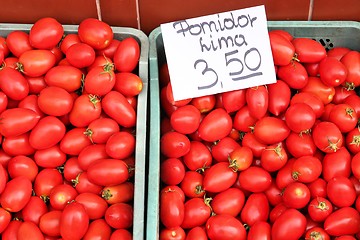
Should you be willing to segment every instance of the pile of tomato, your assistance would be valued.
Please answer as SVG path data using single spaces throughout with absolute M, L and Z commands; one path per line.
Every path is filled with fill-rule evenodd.
M 327 50 L 314 39 L 295 37 L 283 30 L 269 31 L 270 42 L 278 81 L 273 84 L 178 101 L 174 101 L 166 63 L 160 66 L 161 105 L 162 109 L 161 128 L 161 145 L 160 239 L 267 240 L 294 240 L 298 239 L 317 240 L 343 240 L 360 239 L 360 130 L 358 126 L 360 115 L 360 97 L 355 93 L 360 83 L 360 52 L 340 46 Z
M 141 92 L 143 84 L 137 73 L 140 54 L 140 46 L 136 39 L 130 36 L 124 39 L 118 39 L 110 26 L 104 22 L 92 18 L 84 19 L 73 33 L 64 33 L 64 26 L 52 18 L 42 18 L 33 24 L 29 32 L 14 29 L 6 36 L 0 37 L 0 143 L 0 233 L 3 240 L 26 239 L 132 239 L 135 151 L 135 143 L 137 96 Z

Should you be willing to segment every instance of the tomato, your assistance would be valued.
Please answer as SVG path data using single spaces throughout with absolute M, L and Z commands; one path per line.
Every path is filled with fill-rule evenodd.
M 85 207 L 81 204 L 76 202 L 70 202 L 64 209 L 61 215 L 60 222 L 60 233 L 62 238 L 67 239 L 80 239 L 84 236 L 87 231 L 89 224 L 89 218 L 86 212 L 86 211 Z
M 180 227 L 174 227 L 176 228 L 166 229 L 166 228 L 161 230 L 160 233 L 159 239 L 162 240 L 185 240 L 186 236 L 186 234 L 184 230 Z
M 8 178 L 8 173 L 5 168 L 1 163 L 0 166 L 1 164 L 0 169 L 0 194 L 2 193 L 5 188 L 7 182 L 9 177 Z
M 130 104 L 122 94 L 118 92 L 114 91 L 111 91 L 107 94 L 106 94 L 102 100 L 102 104 L 104 112 L 110 117 L 117 121 L 120 125 L 120 126 L 127 127 L 131 127 L 135 126 L 136 120 L 136 113 L 135 111 Z
M 321 197 L 317 197 L 310 201 L 310 202 L 307 208 L 308 210 L 309 215 L 312 220 L 316 222 L 323 222 L 333 211 L 333 206 L 329 200 L 325 198 Z
M 332 203 L 333 204 L 338 207 L 350 207 L 355 202 L 356 198 L 356 192 L 354 186 L 351 181 L 348 178 L 341 176 L 337 177 L 335 177 L 328 181 L 327 186 L 327 194 L 329 199 Z
M 80 203 L 84 206 L 89 217 L 89 219 L 99 219 L 105 216 L 105 213 L 108 207 L 107 203 L 103 198 L 98 195 L 94 193 L 90 193 L 85 192 L 80 194 L 76 196 L 75 201 Z
M 81 82 L 83 75 L 82 71 L 75 67 L 71 66 L 56 66 L 52 68 L 45 74 L 45 75 L 44 79 L 47 85 L 50 86 L 59 87 L 64 89 L 69 92 L 72 92 L 78 90 L 81 86 Z
M 41 118 L 45 116 L 45 115 L 40 109 L 38 105 L 38 96 L 36 95 L 28 95 L 28 96 L 24 98 L 19 102 L 18 107 L 20 108 L 24 108 L 32 110 L 37 113 L 40 117 Z
M 6 94 L 2 92 L 0 92 L 0 113 L 1 113 L 5 110 L 6 110 L 8 102 L 8 98 Z
M 324 156 L 323 161 L 323 166 L 322 175 L 324 179 L 324 180 L 329 181 L 333 178 L 338 176 L 342 176 L 347 178 L 350 176 L 351 172 L 351 167 L 352 161 L 354 161 L 351 156 L 347 149 L 344 147 L 342 147 L 334 153 L 328 153 Z M 356 172 L 357 171 L 353 171 L 354 176 Z
M 259 119 L 265 116 L 267 112 L 268 108 L 269 98 L 269 94 L 265 86 L 261 85 L 263 86 L 252 87 L 254 88 L 248 88 L 246 91 L 246 101 L 248 108 L 249 106 L 250 115 L 257 119 Z
M 190 141 L 186 135 L 176 132 L 169 132 L 161 136 L 160 143 L 160 149 L 161 153 L 165 155 L 167 157 L 178 158 L 183 156 L 189 152 L 190 150 Z
M 79 153 L 78 157 L 78 161 L 79 165 L 82 170 L 86 171 L 91 164 L 97 160 L 108 158 L 105 147 L 105 144 L 93 144 L 95 145 L 90 145 L 86 147 Z
M 76 190 L 71 186 L 67 184 L 61 184 L 56 186 L 51 190 L 49 198 L 50 198 L 50 204 L 53 210 L 63 210 L 69 202 L 73 201 L 76 197 L 78 194 Z
M 321 117 L 324 112 L 324 105 L 320 99 L 315 95 L 311 93 L 303 92 L 301 92 L 294 95 L 291 100 L 290 105 L 293 105 L 297 103 L 304 103 L 308 104 L 314 111 L 317 119 L 318 118 Z
M 291 183 L 287 186 L 283 192 L 283 200 L 285 205 L 290 208 L 300 209 L 305 207 L 309 202 L 311 197 L 309 188 L 304 184 L 299 182 L 293 182 L 295 183 Z
M 203 186 L 205 191 L 214 192 L 220 192 L 224 191 L 229 188 L 235 183 L 238 176 L 237 172 L 229 166 L 229 163 L 225 162 L 221 162 L 213 165 L 208 169 L 207 170 L 205 176 L 204 175 Z
M 42 169 L 38 174 L 35 179 L 33 189 L 35 193 L 35 195 L 47 200 L 50 195 L 51 190 L 56 186 L 64 183 L 63 182 L 63 181 L 61 173 L 58 170 L 54 169 Z
M 120 128 L 116 121 L 110 118 L 100 118 L 96 119 L 89 124 L 85 132 L 83 133 L 94 143 L 106 143 L 110 136 L 114 134 L 115 133 L 120 131 Z
M 77 98 L 74 102 L 73 107 L 69 114 L 69 117 L 70 123 L 76 127 L 87 127 L 91 122 L 100 117 L 102 109 L 102 103 L 101 103 L 99 98 L 96 96 L 89 94 L 85 94 L 87 95 L 82 95 Z
M 222 101 L 224 109 L 229 113 L 235 112 L 242 108 L 246 103 L 246 97 L 247 93 L 245 93 L 249 90 L 239 89 L 241 90 L 235 90 L 227 92 L 222 93 Z
M 124 159 L 131 156 L 134 153 L 136 141 L 134 136 L 130 133 L 125 131 L 120 131 L 110 136 L 106 143 L 106 152 L 110 157 L 118 159 Z
M 102 188 L 100 185 L 95 184 L 89 180 L 88 173 L 86 172 L 80 172 L 76 177 L 76 178 L 71 180 L 72 183 L 78 193 L 83 193 L 88 192 L 98 194 L 101 192 Z
M 245 240 L 246 238 L 246 231 L 244 227 L 241 222 L 237 219 L 229 215 L 223 214 L 212 216 L 207 220 L 206 225 L 206 231 L 209 238 L 213 240 Z
M 240 146 L 231 151 L 228 157 L 228 159 L 230 163 L 230 167 L 235 170 L 238 171 L 242 171 L 248 168 L 249 168 L 252 163 L 253 159 L 253 155 L 252 150 L 248 147 L 245 146 L 241 147 Z
M 295 52 L 295 48 L 289 39 L 286 38 L 282 35 L 275 32 L 269 32 L 269 37 L 274 64 L 277 65 L 282 66 L 287 65 L 293 60 Z
M 184 134 L 189 134 L 195 132 L 198 128 L 200 124 L 201 116 L 200 112 L 197 108 L 192 105 L 187 105 L 180 107 L 174 111 L 170 118 L 170 122 L 172 127 L 178 132 Z
M 90 45 L 93 48 L 97 50 L 103 49 L 107 47 L 111 42 L 113 38 L 113 32 L 110 26 L 106 23 L 94 18 L 88 18 L 83 20 L 82 20 L 78 28 L 78 35 L 81 41 L 85 43 Z
M 293 88 L 294 89 L 300 89 L 304 87 L 305 87 L 308 82 L 308 74 L 306 71 L 305 67 L 301 64 L 295 61 L 288 64 L 289 65 L 280 66 L 277 72 L 277 75 L 280 80 L 282 80 L 289 85 L 289 87 Z
M 321 122 L 315 125 L 315 126 L 312 133 L 314 142 L 317 147 L 322 151 L 326 153 L 336 152 L 336 151 L 340 149 L 343 144 L 343 138 L 342 134 L 340 130 L 334 123 L 324 121 L 326 122 Z
M 257 121 L 254 130 L 254 134 L 257 139 L 261 142 L 265 144 L 275 144 L 281 142 L 287 138 L 287 137 L 290 133 L 290 129 L 289 129 L 284 121 L 278 118 L 272 117 L 265 117 Z
M 320 178 L 319 178 L 307 185 L 310 191 L 311 196 L 312 200 L 314 198 L 320 197 L 325 198 L 327 197 L 327 195 L 326 189 L 327 183 L 324 179 Z
M 280 143 L 276 145 L 268 145 L 264 150 L 261 155 L 261 160 L 260 158 L 261 165 L 264 169 L 270 172 L 273 172 L 278 170 L 282 168 L 286 163 L 288 159 L 287 153 Z
M 345 81 L 347 77 L 348 71 L 345 65 L 340 61 L 334 58 L 330 57 L 326 57 L 320 62 L 319 69 L 320 78 L 323 83 L 332 86 L 339 86 Z
M 128 228 L 132 226 L 133 222 L 133 209 L 131 205 L 124 203 L 117 203 L 112 205 L 106 210 L 105 217 L 106 222 L 112 227 L 117 229 Z
M 257 121 L 256 118 L 251 116 L 249 107 L 246 105 L 238 111 L 236 113 L 233 120 L 233 127 L 237 130 L 244 132 L 250 132 Z
M 335 95 L 334 95 L 332 103 L 337 104 L 343 103 L 347 97 L 351 96 L 352 95 L 356 95 L 356 94 L 355 90 L 344 88 L 346 87 L 341 86 L 337 86 L 336 88 L 335 86 Z
M 164 226 L 168 228 L 172 228 L 177 227 L 181 225 L 183 221 L 185 212 L 184 211 L 184 204 L 178 192 L 169 189 L 165 191 L 160 194 L 160 219 Z
M 208 96 L 204 96 L 193 98 L 190 103 L 190 104 L 196 107 L 201 113 L 205 113 L 209 112 L 215 107 L 216 97 L 213 95 L 206 95 Z
M 171 83 L 170 81 L 167 86 L 164 88 L 166 89 L 165 94 L 165 100 L 161 99 L 161 101 L 166 101 L 172 105 L 178 107 L 184 106 L 190 103 L 192 99 L 190 99 L 192 98 L 186 99 L 175 101 L 174 98 Z
M 346 68 L 348 72 L 345 82 L 345 86 L 352 88 L 357 87 L 360 85 L 359 76 L 360 78 L 360 70 L 359 72 L 360 64 L 360 53 L 357 51 L 349 51 L 340 59 L 341 63 L 343 63 Z
M 8 240 L 17 239 L 17 233 L 19 228 L 22 223 L 20 220 L 11 220 L 6 229 L 2 232 L 2 239 L 4 240 Z
M 29 84 L 24 76 L 18 71 L 14 69 L 9 67 L 5 67 L 0 70 L 0 87 L 2 91 L 6 94 L 8 98 L 10 98 L 14 100 L 21 100 L 26 97 L 29 93 Z
M 0 233 L 4 232 L 4 231 L 8 226 L 11 220 L 11 214 L 3 208 L 0 208 Z
M 87 231 L 83 238 L 84 240 L 95 239 L 110 239 L 110 237 L 112 232 L 110 227 L 106 222 L 104 219 L 97 219 L 90 223 Z
M 114 62 L 116 69 L 120 72 L 131 72 L 135 69 L 138 64 L 138 63 L 140 56 L 140 46 L 138 42 L 132 37 L 128 37 L 121 41 L 114 55 Z
M 32 191 L 32 186 L 31 181 L 27 178 L 23 176 L 19 176 L 12 179 L 7 183 L 0 197 L 0 201 L 2 208 L 10 212 L 17 212 L 24 208 L 29 201 L 31 197 Z
M 16 137 L 6 138 L 3 140 L 2 144 L 2 148 L 6 154 L 13 156 L 20 155 L 30 155 L 34 153 L 35 149 L 30 145 L 29 140 L 29 133 L 25 133 Z
M 33 49 L 31 45 L 30 44 L 29 38 L 29 34 L 23 31 L 19 31 L 18 30 L 14 31 L 11 31 L 6 38 L 6 44 L 11 53 L 15 56 L 18 57 L 23 53 L 26 51 Z
M 262 192 L 266 190 L 270 187 L 272 180 L 270 173 L 265 170 L 262 168 L 254 166 L 252 166 L 247 169 L 241 172 L 240 173 L 238 177 L 239 179 L 240 185 L 246 190 L 257 193 Z
M 57 116 L 61 116 L 69 113 L 72 109 L 74 100 L 73 99 L 69 92 L 59 87 L 47 87 L 40 92 L 38 99 L 38 104 L 41 111 L 48 115 Z
M 295 47 L 296 57 L 300 62 L 305 63 L 311 63 L 318 62 L 325 58 L 326 56 L 326 49 L 318 42 L 312 39 L 308 38 L 294 38 L 291 42 L 294 46 Z
M 232 127 L 232 120 L 230 116 L 224 109 L 220 108 L 213 110 L 205 116 L 203 120 L 202 120 L 198 129 L 199 134 L 200 138 L 204 140 L 204 141 L 213 142 L 221 139 L 228 135 L 231 131 Z
M 29 221 L 34 223 L 37 225 L 39 225 L 40 219 L 42 216 L 43 215 L 48 212 L 48 208 L 46 204 L 40 197 L 36 196 L 31 196 L 30 200 L 29 201 L 25 207 L 21 210 L 21 214 L 24 221 Z
M 342 47 L 336 46 L 338 47 L 335 47 L 327 51 L 327 56 L 329 57 L 333 57 L 338 59 L 339 61 L 347 52 L 352 51 L 348 48 L 346 47 Z
M 80 43 L 81 41 L 77 33 L 68 33 L 70 34 L 66 34 L 60 43 L 60 48 L 63 53 L 66 54 L 67 49 L 72 45 L 76 43 Z
M 255 240 L 259 239 L 266 240 L 270 240 L 271 238 L 271 227 L 269 223 L 265 221 L 258 221 L 260 222 L 256 222 L 250 229 L 248 233 L 247 239 L 250 240 Z
M 186 196 L 190 198 L 203 197 L 205 193 L 204 189 L 203 188 L 203 182 L 204 176 L 201 174 L 197 172 L 193 171 L 186 171 L 183 179 L 181 182 L 180 186 Z
M 278 116 L 285 111 L 290 103 L 291 92 L 290 88 L 288 84 L 281 80 L 277 80 L 277 82 L 276 83 L 267 85 L 268 93 L 268 111 L 276 116 Z
M 338 104 L 334 106 L 330 112 L 328 121 L 335 123 L 337 125 L 341 132 L 345 133 L 350 131 L 354 129 L 357 124 L 358 120 L 358 119 L 357 115 L 355 111 L 350 105 L 346 104 Z
M 205 224 L 211 215 L 211 208 L 208 202 L 208 199 L 196 198 L 192 198 L 185 202 L 184 207 L 184 218 L 182 223 L 181 226 L 183 229 L 190 229 Z
M 79 155 L 81 151 L 91 144 L 91 142 L 89 138 L 85 135 L 86 129 L 84 128 L 74 128 L 66 132 L 64 136 L 60 142 L 60 147 L 61 151 L 67 154 L 72 155 Z
M 115 79 L 115 75 L 112 64 L 108 64 L 103 67 L 101 66 L 97 66 L 91 69 L 87 74 L 85 78 L 84 89 L 87 93 L 96 95 L 101 96 L 103 96 L 110 92 L 113 88 L 115 84 L 116 80 Z
M 293 239 L 298 239 L 305 233 L 306 223 L 306 219 L 304 215 L 297 210 L 295 209 L 288 209 L 276 219 L 272 227 L 271 233 L 272 239 L 282 240 Z
M 7 57 L 9 55 L 10 51 L 8 47 L 6 42 L 6 38 L 4 37 L 0 37 L 0 51 L 3 52 L 3 57 Z
M 79 68 L 83 68 L 88 67 L 94 63 L 95 59 L 95 52 L 93 48 L 89 45 L 85 43 L 81 42 L 82 43 L 76 43 L 70 46 L 66 51 L 66 58 L 69 63 L 73 66 Z
M 137 96 L 142 90 L 143 88 L 143 83 L 141 78 L 137 75 L 133 73 L 127 72 L 119 72 L 121 73 L 116 73 L 116 79 L 114 87 L 115 90 L 123 94 L 124 96 L 129 97 Z
M 286 148 L 289 153 L 296 158 L 299 158 L 303 156 L 311 156 L 315 154 L 317 148 L 310 133 L 306 134 L 306 133 L 299 134 L 297 133 L 291 132 L 289 136 L 285 139 Z
M 123 203 L 130 202 L 134 197 L 134 184 L 130 182 L 125 182 L 123 183 L 115 186 L 105 187 L 102 189 L 101 194 L 102 198 L 109 204 L 113 204 L 123 202 Z
M 186 236 L 186 240 L 206 240 L 208 239 L 206 233 L 205 229 L 201 227 L 195 227 L 191 229 L 190 229 L 187 234 Z
M 344 236 L 337 237 L 336 240 L 356 240 L 353 236 L 347 235 L 342 235 Z M 358 235 L 357 236 L 358 238 Z
M 28 50 L 20 55 L 19 58 L 18 66 L 18 70 L 23 73 L 27 76 L 32 77 L 38 77 L 43 75 L 50 69 L 55 65 L 56 61 L 55 55 L 50 51 L 48 50 Z
M 305 235 L 306 239 L 313 240 L 319 239 L 326 240 L 330 240 L 330 236 L 325 232 L 325 230 L 319 227 L 315 227 L 306 231 Z
M 302 157 L 295 159 L 292 169 L 292 177 L 296 180 L 303 183 L 310 183 L 314 181 L 321 175 L 322 171 L 322 165 L 321 161 L 317 158 L 312 156 L 302 156 Z
M 268 219 L 270 210 L 269 207 L 269 203 L 265 194 L 263 193 L 252 193 L 248 198 L 241 212 L 241 221 L 251 227 L 256 223 L 260 221 L 265 221 Z
M 32 47 L 40 49 L 51 49 L 55 47 L 60 41 L 63 37 L 64 31 L 62 24 L 57 21 L 57 20 L 53 18 L 48 17 L 46 18 L 42 18 L 36 21 L 32 26 L 30 30 L 29 36 L 29 40 Z
M 2 112 L 0 115 L 1 122 L 0 127 L 0 134 L 4 136 L 5 137 L 15 137 L 25 133 L 33 129 L 38 122 L 40 118 L 40 117 L 37 113 L 32 110 L 24 108 L 11 108 L 13 109 L 8 109 Z
M 121 41 L 117 39 L 113 38 L 109 45 L 106 47 L 100 50 L 98 50 L 96 51 L 96 55 L 100 56 L 104 56 L 108 58 L 113 59 L 115 53 Z
M 40 91 L 47 87 L 47 85 L 44 79 L 44 76 L 34 77 L 32 77 L 24 76 L 28 83 L 29 87 L 29 94 L 36 94 L 36 95 L 40 93 Z M 25 99 L 24 97 L 23 101 Z
M 327 233 L 331 236 L 353 235 L 354 234 L 358 233 L 360 230 L 360 213 L 353 208 L 349 207 L 344 207 L 335 211 L 331 214 L 329 216 L 325 221 L 324 224 L 324 228 Z
M 254 157 L 261 157 L 262 154 L 266 147 L 266 145 L 258 141 L 254 135 L 255 134 L 253 134 L 249 132 L 243 136 L 242 143 L 242 145 L 245 147 L 249 147 L 252 151 Z
M 312 128 L 315 123 L 316 119 L 316 115 L 314 111 L 310 106 L 305 103 L 297 103 L 293 104 L 286 110 L 285 115 L 285 121 L 287 125 L 292 131 L 296 133 L 307 132 Z
M 345 98 L 343 102 L 345 104 L 347 104 L 352 107 L 355 111 L 357 117 L 359 118 L 360 116 L 360 97 L 358 95 L 352 94 L 354 95 L 351 95 Z
M 18 230 L 17 237 L 18 240 L 36 239 L 40 240 L 44 239 L 44 237 L 41 231 L 37 225 L 35 223 L 31 222 L 26 222 L 25 220 L 20 226 Z
M 44 214 L 40 219 L 39 227 L 42 232 L 48 236 L 57 237 L 61 236 L 60 235 L 60 221 L 62 213 L 62 211 L 53 210 Z
M 7 170 L 11 178 L 19 177 L 20 176 L 24 176 L 28 178 L 32 183 L 38 173 L 38 166 L 34 161 L 34 160 L 28 157 L 21 155 L 19 155 L 14 157 L 8 162 Z
M 327 85 L 322 82 L 319 77 L 310 77 L 309 76 L 307 85 L 303 87 L 300 91 L 301 92 L 306 92 L 311 93 L 315 95 L 319 98 L 320 98 L 323 103 L 326 104 L 330 103 L 332 101 L 335 94 L 335 88 L 332 86 Z
M 32 147 L 39 150 L 44 149 L 46 149 L 56 145 L 58 143 L 59 143 L 64 136 L 66 131 L 65 126 L 59 119 L 53 116 L 47 116 L 41 119 L 40 119 L 36 125 L 32 130 L 29 137 L 29 141 Z M 48 136 L 52 136 L 49 139 Z
M 228 214 L 234 217 L 236 217 L 240 212 L 243 208 L 245 203 L 245 197 L 244 193 L 240 189 L 234 188 L 230 188 L 216 195 L 211 202 L 212 211 L 216 214 Z
M 319 62 L 315 62 L 317 63 L 303 63 L 304 66 L 310 78 L 311 77 L 316 77 L 318 76 L 319 68 Z
M 289 185 L 289 184 L 294 182 L 296 181 L 292 176 L 293 167 L 295 160 L 296 159 L 289 159 L 283 168 L 282 168 L 278 171 L 275 179 L 277 187 L 280 189 L 282 189 Z
M 185 170 L 184 163 L 180 160 L 176 158 L 169 158 L 165 160 L 160 164 L 160 177 L 163 182 L 168 185 L 176 185 L 180 183 L 184 178 L 185 174 Z
M 190 149 L 188 153 L 183 156 L 183 164 L 190 170 L 194 171 L 205 168 L 209 167 L 212 163 L 212 154 L 208 148 L 204 143 L 197 141 L 191 141 L 190 144 Z M 162 173 L 162 170 L 159 172 Z
M 125 162 L 121 160 L 113 159 L 102 159 L 94 162 L 88 167 L 87 171 L 89 179 L 92 183 L 103 186 L 111 186 L 120 184 L 126 181 L 129 177 L 128 168 Z

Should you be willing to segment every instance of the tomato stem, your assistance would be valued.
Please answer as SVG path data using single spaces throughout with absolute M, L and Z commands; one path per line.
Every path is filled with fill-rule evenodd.
M 89 138 L 92 144 L 94 144 L 92 137 L 93 133 L 93 131 L 91 129 L 87 128 L 83 134 Z
M 103 199 L 108 200 L 112 197 L 113 197 L 113 196 L 110 190 L 108 189 L 104 190 L 103 189 L 101 196 Z

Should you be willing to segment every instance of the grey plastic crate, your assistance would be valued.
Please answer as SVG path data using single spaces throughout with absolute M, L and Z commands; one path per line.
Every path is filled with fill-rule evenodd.
M 147 131 L 146 127 L 147 123 L 148 81 L 148 62 L 149 44 L 148 37 L 141 31 L 136 29 L 124 27 L 112 27 L 115 39 L 121 40 L 128 37 L 132 37 L 137 40 L 141 47 L 140 59 L 139 60 L 138 74 L 143 82 L 143 87 L 142 91 L 138 96 L 137 110 L 136 133 L 135 171 L 134 184 L 134 206 L 133 213 L 134 211 L 133 226 L 133 240 L 144 240 L 145 216 L 145 183 L 146 151 L 146 135 Z M 11 31 L 18 30 L 28 32 L 32 26 L 31 24 L 0 24 L 0 36 L 7 36 Z M 63 25 L 65 33 L 77 33 L 78 25 Z
M 160 26 L 151 32 L 149 36 L 150 48 L 149 54 L 150 76 L 150 126 L 149 137 L 150 141 L 149 150 L 149 170 L 148 183 L 151 189 L 148 193 L 147 206 L 146 239 L 151 240 L 159 239 L 159 202 L 160 180 L 160 111 L 159 68 L 166 60 L 164 46 Z M 360 22 L 346 21 L 268 21 L 268 30 L 278 29 L 282 29 L 287 31 L 295 37 L 302 37 L 315 39 L 321 43 L 325 48 L 330 49 L 336 46 L 346 47 L 360 51 Z

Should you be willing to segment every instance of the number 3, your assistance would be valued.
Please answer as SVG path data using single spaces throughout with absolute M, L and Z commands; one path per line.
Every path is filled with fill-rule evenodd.
M 218 83 L 218 76 L 215 70 L 214 69 L 209 67 L 207 62 L 203 59 L 198 59 L 194 64 L 194 69 L 197 69 L 197 66 L 201 63 L 205 64 L 204 65 L 204 67 L 202 71 L 202 75 L 209 74 L 213 74 L 215 78 L 214 82 L 208 85 L 202 86 L 198 86 L 198 90 L 201 90 L 210 88 L 214 86 Z M 221 82 L 221 86 L 222 88 L 222 84 Z

